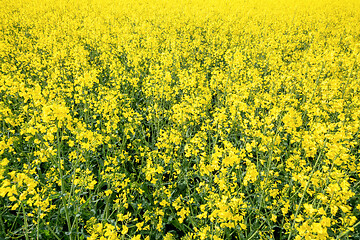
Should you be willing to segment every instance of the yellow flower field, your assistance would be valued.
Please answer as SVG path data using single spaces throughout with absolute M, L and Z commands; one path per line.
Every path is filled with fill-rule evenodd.
M 135 0 L 0 0 L 0 239 L 102 239 L 168 239 L 278 239 L 360 239 L 360 1 L 356 0 Z

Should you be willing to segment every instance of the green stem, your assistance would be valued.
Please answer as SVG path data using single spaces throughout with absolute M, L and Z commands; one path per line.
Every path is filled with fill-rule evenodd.
M 342 233 L 338 236 L 337 237 L 336 239 L 340 239 L 341 238 L 350 232 L 350 230 L 348 230 Z M 358 222 L 354 225 L 353 224 L 352 228 L 356 228 L 359 224 L 360 226 L 360 221 Z
M 25 232 L 25 236 L 26 240 L 29 240 L 28 232 L 29 232 L 28 228 L 27 217 L 24 206 L 23 205 L 22 203 L 21 205 L 22 209 L 24 218 L 24 224 Z
M 45 224 L 48 230 L 49 228 L 50 231 L 54 236 L 57 240 L 61 240 L 62 239 L 58 237 L 54 231 L 49 225 Z
M 67 203 L 65 197 L 65 181 L 63 175 L 61 164 L 60 147 L 60 140 L 61 142 L 59 131 L 59 127 L 57 123 L 57 148 L 58 166 L 61 183 L 61 197 L 64 208 L 67 225 L 70 232 L 69 235 L 70 240 L 72 240 L 71 229 L 71 224 L 69 215 L 67 207 Z
M 291 226 L 290 231 L 288 238 L 288 240 L 290 240 L 297 216 L 299 212 L 300 208 L 307 190 L 310 185 L 311 179 L 315 172 L 317 166 L 321 157 L 323 151 L 321 151 L 317 159 L 310 175 L 306 186 L 305 187 L 299 203 L 298 205 L 295 213 L 293 222 Z M 326 142 L 325 140 L 323 150 L 325 147 Z

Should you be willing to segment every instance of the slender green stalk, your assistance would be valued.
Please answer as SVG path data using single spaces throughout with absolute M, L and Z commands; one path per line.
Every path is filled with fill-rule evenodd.
M 346 230 L 348 231 L 343 232 L 339 235 L 335 238 L 338 239 L 339 239 L 343 237 L 349 233 L 350 231 L 351 230 Z M 354 225 L 351 227 L 355 228 L 360 225 L 360 221 L 358 222 Z
M 69 234 L 69 236 L 70 240 L 72 240 L 71 227 L 71 225 L 69 213 L 67 207 L 66 194 L 65 185 L 65 181 L 63 175 L 61 164 L 60 147 L 61 140 L 60 138 L 59 127 L 57 123 L 57 129 L 58 127 L 57 134 L 57 150 L 58 166 L 61 184 L 61 197 L 64 209 L 66 221 L 67 223 Z
M 321 151 L 315 163 L 311 173 L 310 175 L 307 183 L 302 194 L 300 201 L 298 204 L 294 217 L 294 219 L 291 226 L 290 231 L 288 238 L 288 240 L 292 239 L 291 238 L 293 229 L 295 225 L 296 219 L 298 214 L 305 195 L 307 190 L 310 185 L 312 176 L 314 175 L 316 168 L 321 158 L 323 151 L 322 151 Z M 325 148 L 326 140 L 325 142 L 322 150 Z
M 61 238 L 59 238 L 52 228 L 47 224 L 45 224 L 47 228 L 53 235 L 57 240 L 61 240 Z
M 21 204 L 21 207 L 23 212 L 24 220 L 25 236 L 26 240 L 29 240 L 29 236 L 28 234 L 29 232 L 28 225 L 26 212 L 23 204 Z

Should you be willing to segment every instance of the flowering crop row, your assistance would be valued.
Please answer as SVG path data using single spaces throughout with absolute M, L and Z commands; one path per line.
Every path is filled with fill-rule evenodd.
M 7 239 L 212 239 L 360 239 L 360 78 L 360 2 L 356 0 L 224 0 L 122 0 L 0 0 L 0 239 Z

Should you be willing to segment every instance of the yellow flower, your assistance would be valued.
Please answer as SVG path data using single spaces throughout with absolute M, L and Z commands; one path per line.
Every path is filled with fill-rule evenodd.
M 141 239 L 141 235 L 135 235 L 130 239 L 133 240 L 140 240 Z
M 123 225 L 122 229 L 121 234 L 124 235 L 128 233 L 128 227 L 125 225 Z

